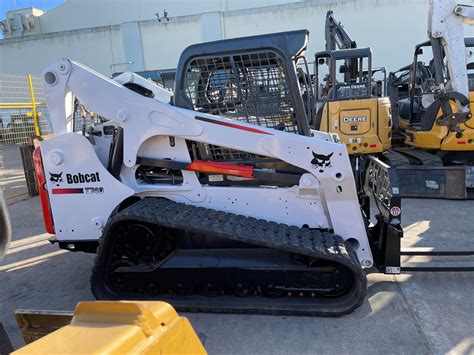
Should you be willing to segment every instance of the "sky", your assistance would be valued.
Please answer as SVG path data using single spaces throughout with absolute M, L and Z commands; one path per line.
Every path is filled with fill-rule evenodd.
M 65 2 L 65 0 L 0 0 L 0 20 L 5 18 L 5 15 L 7 11 L 15 9 L 31 7 L 35 7 L 45 11 L 49 10 L 55 7 L 60 4 Z

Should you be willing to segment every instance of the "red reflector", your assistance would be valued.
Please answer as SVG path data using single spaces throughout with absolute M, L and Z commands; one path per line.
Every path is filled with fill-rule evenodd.
M 33 156 L 35 171 L 37 179 L 37 183 L 41 202 L 45 226 L 48 233 L 53 234 L 55 233 L 54 225 L 51 211 L 48 193 L 45 188 L 46 182 L 42 160 L 41 151 L 39 146 L 34 151 Z
M 374 148 L 377 147 L 377 144 L 370 144 L 369 146 L 370 148 Z
M 187 170 L 206 172 L 213 173 L 219 173 L 229 175 L 239 176 L 249 178 L 253 177 L 253 166 L 245 166 L 229 163 L 224 163 L 210 162 L 199 160 L 195 160 L 187 166 Z
M 466 141 L 457 141 L 457 144 L 466 144 Z

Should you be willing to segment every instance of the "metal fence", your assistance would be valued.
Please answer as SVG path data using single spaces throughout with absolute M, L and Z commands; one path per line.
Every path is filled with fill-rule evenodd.
M 4 194 L 7 199 L 22 195 L 27 193 L 27 188 L 20 150 L 20 146 L 28 143 L 28 137 L 45 135 L 51 133 L 51 129 L 48 120 L 48 112 L 46 106 L 43 89 L 40 78 L 30 75 L 0 74 L 0 187 L 4 192 Z

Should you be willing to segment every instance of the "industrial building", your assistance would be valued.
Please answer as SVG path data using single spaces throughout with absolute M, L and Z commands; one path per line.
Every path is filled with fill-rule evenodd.
M 67 0 L 65 3 L 47 12 L 32 8 L 9 11 L 0 25 L 4 38 L 0 42 L 0 72 L 38 74 L 54 60 L 64 57 L 79 61 L 107 76 L 127 70 L 138 72 L 156 70 L 172 69 L 176 67 L 179 55 L 186 46 L 200 42 L 244 36 L 306 28 L 310 31 L 309 54 L 324 49 L 324 18 L 327 10 L 333 10 L 355 38 L 360 39 L 358 45 L 372 47 L 375 66 L 385 65 L 390 71 L 406 64 L 407 53 L 412 53 L 415 44 L 426 39 L 426 0 L 308 0 L 304 1 L 290 0 L 231 1 L 227 0 L 213 0 L 189 2 L 182 0 L 153 1 L 149 0 L 120 1 L 106 0 Z M 404 18 L 403 26 L 386 16 L 393 13 L 393 18 Z M 466 29 L 467 35 L 471 34 L 472 29 Z

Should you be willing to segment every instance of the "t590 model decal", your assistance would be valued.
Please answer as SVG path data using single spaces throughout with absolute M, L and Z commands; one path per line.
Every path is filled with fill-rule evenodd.
M 82 194 L 84 193 L 84 189 L 82 188 L 54 188 L 56 189 L 52 189 L 52 194 Z

